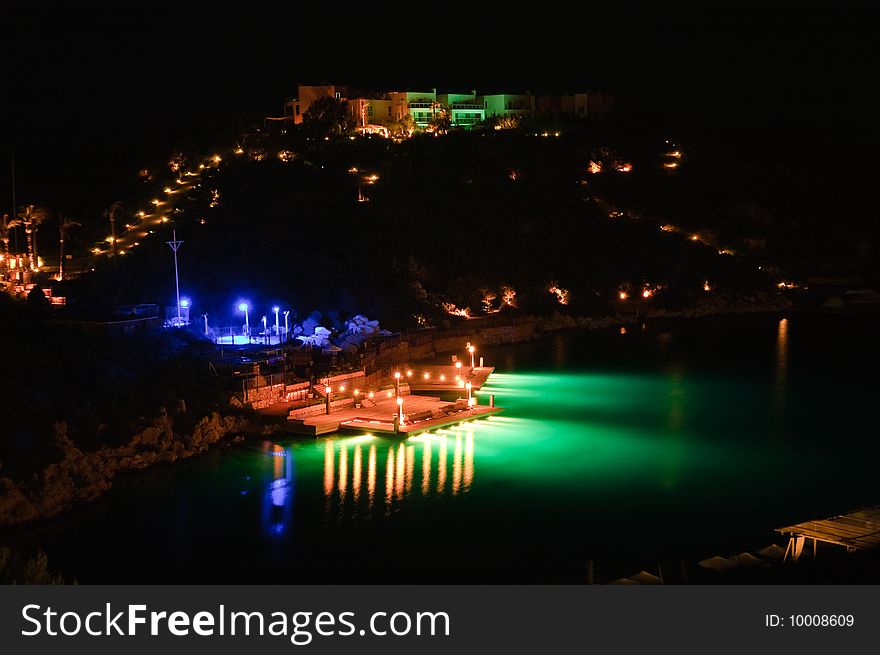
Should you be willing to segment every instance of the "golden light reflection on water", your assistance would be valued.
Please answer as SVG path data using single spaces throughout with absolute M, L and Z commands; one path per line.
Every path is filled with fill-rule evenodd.
M 397 461 L 395 481 L 395 497 L 398 501 L 403 499 L 404 485 L 404 477 L 405 465 L 404 458 L 405 454 L 404 449 L 404 444 L 401 442 L 398 447 L 397 456 Z
M 371 444 L 369 452 L 368 465 L 368 500 L 369 508 L 371 512 L 373 508 L 376 484 L 376 444 Z
M 406 449 L 406 475 L 405 494 L 408 495 L 411 493 L 414 470 L 415 446 L 409 445 Z
M 446 467 L 447 453 L 446 438 L 444 435 L 440 435 L 441 442 L 439 451 L 438 474 L 437 487 L 436 487 L 438 495 L 442 495 L 444 493 L 446 481 Z
M 785 396 L 785 388 L 787 377 L 788 347 L 788 320 L 784 318 L 779 320 L 777 327 L 776 346 L 776 366 L 775 395 L 777 414 L 781 413 L 784 404 Z
M 334 479 L 334 449 L 332 441 L 327 441 L 325 445 L 324 468 L 324 486 L 325 496 L 329 497 L 333 491 Z
M 341 516 L 372 517 L 376 493 L 382 494 L 384 501 L 382 508 L 386 516 L 398 510 L 411 498 L 465 494 L 473 488 L 475 471 L 474 459 L 475 439 L 473 429 L 463 432 L 426 434 L 405 442 L 373 441 L 364 455 L 364 444 L 338 439 L 327 439 L 324 444 L 324 494 L 326 514 L 341 520 Z M 377 471 L 380 453 L 384 449 L 384 471 Z M 384 476 L 384 489 L 377 489 L 377 476 Z M 366 477 L 366 494 L 360 489 Z M 452 459 L 450 473 L 450 455 Z
M 474 435 L 472 430 L 469 430 L 466 434 L 466 440 L 464 462 L 464 492 L 467 493 L 471 488 L 473 482 L 474 470 Z
M 361 461 L 362 457 L 361 452 L 361 444 L 357 444 L 355 447 L 354 454 L 352 479 L 353 493 L 353 502 L 358 503 L 360 498 L 361 476 Z
M 431 457 L 431 441 L 423 441 L 422 466 L 422 483 L 421 487 L 422 495 L 425 496 L 428 494 L 430 487 Z
M 339 472 L 339 482 L 338 487 L 341 501 L 344 501 L 347 489 L 348 471 L 347 461 L 348 459 L 348 451 L 345 445 L 340 445 Z
M 385 507 L 386 513 L 390 513 L 392 499 L 394 476 L 394 452 L 392 448 L 389 448 L 387 454 L 386 462 L 385 495 Z
M 462 441 L 460 433 L 456 433 L 455 450 L 454 449 L 453 468 L 452 494 L 457 495 L 461 484 L 462 470 Z

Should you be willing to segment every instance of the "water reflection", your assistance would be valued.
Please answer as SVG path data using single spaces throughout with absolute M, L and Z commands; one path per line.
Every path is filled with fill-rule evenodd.
M 474 429 L 453 432 L 445 430 L 435 433 L 421 435 L 404 442 L 373 440 L 368 445 L 363 441 L 372 437 L 361 437 L 356 440 L 327 439 L 323 444 L 324 454 L 323 478 L 325 518 L 333 517 L 339 522 L 344 517 L 373 517 L 375 496 L 378 494 L 382 501 L 378 510 L 387 516 L 396 511 L 411 498 L 451 495 L 462 495 L 471 491 L 474 483 Z M 366 479 L 366 493 L 361 489 Z
M 781 416 L 784 406 L 788 364 L 788 320 L 785 318 L 779 320 L 777 327 L 776 346 L 775 389 L 775 401 L 777 416 Z
M 293 457 L 291 449 L 286 449 L 279 445 L 265 442 L 264 449 L 272 464 L 272 477 L 266 486 L 262 498 L 262 508 L 261 519 L 263 532 L 268 535 L 281 535 L 289 528 L 292 516 L 293 484 Z
M 684 386 L 684 374 L 680 368 L 674 367 L 668 372 L 669 404 L 667 424 L 667 438 L 664 444 L 661 484 L 668 489 L 675 488 L 678 484 L 681 471 L 682 457 L 685 450 L 685 439 L 684 430 L 686 393 Z

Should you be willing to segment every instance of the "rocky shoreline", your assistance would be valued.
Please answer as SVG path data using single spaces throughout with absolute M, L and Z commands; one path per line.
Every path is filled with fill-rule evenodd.
M 86 453 L 75 445 L 68 435 L 66 423 L 55 424 L 57 445 L 63 454 L 61 460 L 46 467 L 33 487 L 18 483 L 7 477 L 0 478 L 0 527 L 11 527 L 53 518 L 79 504 L 97 499 L 111 489 L 114 478 L 122 472 L 142 470 L 160 464 L 168 464 L 206 452 L 210 448 L 222 442 L 241 442 L 246 434 L 260 433 L 260 425 L 254 420 L 245 416 L 223 416 L 215 412 L 200 419 L 190 434 L 185 435 L 174 432 L 172 419 L 165 413 L 151 425 L 139 432 L 125 445 Z

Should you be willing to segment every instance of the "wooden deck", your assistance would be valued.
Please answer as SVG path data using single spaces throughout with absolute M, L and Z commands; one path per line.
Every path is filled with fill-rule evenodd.
M 820 542 L 845 547 L 848 551 L 867 550 L 880 546 L 880 505 L 854 511 L 847 514 L 826 519 L 809 521 L 776 529 L 776 532 L 790 536 L 790 541 L 785 558 L 797 559 L 800 555 L 806 539 L 812 539 L 814 556 L 816 551 L 816 544 Z
M 474 390 L 480 389 L 494 370 L 494 367 L 478 367 L 472 368 L 463 362 L 463 366 L 459 369 L 452 365 L 418 365 L 413 368 L 413 376 L 406 379 L 413 391 L 453 392 L 458 391 L 464 395 L 463 386 L 456 381 L 456 375 L 461 377 L 463 383 L 470 382 Z M 426 372 L 429 377 L 425 379 Z
M 285 424 L 285 431 L 315 436 L 342 431 L 352 431 L 406 437 L 430 430 L 485 417 L 503 411 L 499 408 L 479 405 L 469 408 L 462 402 L 455 403 L 428 396 L 406 395 L 403 402 L 404 423 L 395 430 L 394 421 L 397 407 L 395 398 L 383 398 L 371 404 L 367 401 L 360 407 L 347 407 L 333 410 L 331 414 L 315 413 L 315 408 L 291 411 Z

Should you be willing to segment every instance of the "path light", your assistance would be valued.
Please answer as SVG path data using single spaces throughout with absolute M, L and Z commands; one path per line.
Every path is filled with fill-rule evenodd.
M 446 378 L 445 379 L 445 374 L 441 374 L 440 377 L 440 381 L 443 382 L 444 382 Z
M 354 389 L 353 392 L 354 396 L 356 397 L 360 395 L 360 393 L 359 389 Z
M 374 393 L 373 391 L 369 391 L 368 396 L 369 399 L 372 400 L 374 399 Z
M 346 388 L 344 384 L 342 384 L 341 386 L 340 384 L 339 391 L 340 393 L 345 391 L 345 387 Z
M 411 370 L 407 370 L 406 375 L 406 376 L 411 378 L 413 375 L 413 371 Z
M 428 380 L 430 377 L 430 373 L 426 372 L 423 375 L 423 379 L 426 380 Z
M 455 368 L 457 369 L 461 369 L 462 363 L 461 365 L 461 361 L 456 361 L 455 364 Z
M 242 301 L 238 305 L 238 310 L 245 314 L 245 334 L 249 336 L 249 306 L 247 302 Z

